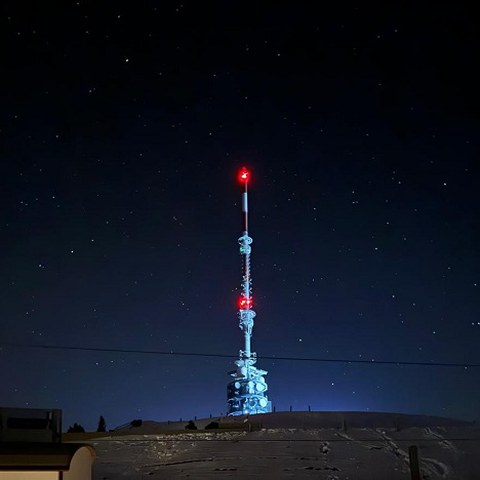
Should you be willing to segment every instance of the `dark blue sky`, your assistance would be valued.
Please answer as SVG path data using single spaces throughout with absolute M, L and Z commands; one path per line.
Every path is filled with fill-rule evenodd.
M 245 163 L 253 170 L 250 199 L 256 320 L 253 345 L 259 356 L 448 363 L 480 363 L 479 236 L 479 76 L 475 68 L 480 35 L 471 10 L 461 2 L 396 6 L 343 4 L 319 11 L 285 2 L 91 2 L 5 2 L 1 6 L 0 150 L 1 214 L 0 231 L 1 343 L 225 354 L 237 355 L 242 339 L 236 316 L 236 297 L 242 274 L 236 238 L 242 233 L 236 169 Z M 233 359 L 6 347 L 0 348 L 1 405 L 63 408 L 66 425 L 77 421 L 92 429 L 102 414 L 110 428 L 135 418 L 162 420 L 219 414 L 226 411 L 226 386 Z M 277 409 L 385 410 L 478 419 L 479 368 L 399 366 L 263 360 L 257 365 L 268 370 L 269 396 Z

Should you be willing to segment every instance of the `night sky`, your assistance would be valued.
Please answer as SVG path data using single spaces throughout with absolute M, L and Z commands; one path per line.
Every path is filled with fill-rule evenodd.
M 256 319 L 252 344 L 260 359 L 256 366 L 268 370 L 269 396 L 277 411 L 289 409 L 387 411 L 479 419 L 480 368 L 371 364 L 378 361 L 479 364 L 480 319 L 479 138 L 480 115 L 479 28 L 472 11 L 461 2 L 398 2 L 394 5 L 335 2 L 336 7 L 313 9 L 314 2 L 243 2 L 73 1 L 43 2 L 6 0 L 0 6 L 0 343 L 0 406 L 63 408 L 65 428 L 75 421 L 93 429 L 102 414 L 109 429 L 136 418 L 166 421 L 226 413 L 226 383 L 235 358 L 170 355 L 31 347 L 35 345 L 106 349 L 236 355 L 243 344 L 235 307 L 242 274 L 237 239 L 241 234 L 241 190 L 235 178 L 239 166 L 251 167 L 250 226 Z M 261 359 L 271 357 L 367 360 L 370 364 Z

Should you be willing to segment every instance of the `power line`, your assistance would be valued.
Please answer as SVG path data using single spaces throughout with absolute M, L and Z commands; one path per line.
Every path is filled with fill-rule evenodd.
M 236 355 L 212 353 L 180 352 L 151 350 L 124 349 L 93 347 L 85 347 L 31 344 L 11 343 L 1 343 L 0 347 L 7 348 L 25 348 L 55 350 L 86 351 L 117 353 L 159 355 L 168 356 L 183 356 L 204 357 L 227 358 L 237 358 Z M 426 366 L 468 368 L 479 368 L 480 364 L 474 363 L 423 362 L 383 360 L 365 360 L 353 359 L 306 357 L 289 357 L 267 356 L 259 356 L 262 360 L 281 361 L 292 361 L 315 362 L 333 363 L 356 364 L 411 366 Z

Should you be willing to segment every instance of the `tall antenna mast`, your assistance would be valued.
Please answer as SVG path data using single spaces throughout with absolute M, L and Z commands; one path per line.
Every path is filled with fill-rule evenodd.
M 266 394 L 268 387 L 264 376 L 269 373 L 254 366 L 257 360 L 256 353 L 251 351 L 251 340 L 254 323 L 255 311 L 253 310 L 252 283 L 250 267 L 251 245 L 253 240 L 248 234 L 248 184 L 251 176 L 249 170 L 244 167 L 238 172 L 238 180 L 242 187 L 242 235 L 238 240 L 242 258 L 243 274 L 241 286 L 241 292 L 238 302 L 238 308 L 239 326 L 244 336 L 244 350 L 239 351 L 239 359 L 235 361 L 237 369 L 228 373 L 234 378 L 227 386 L 228 415 L 241 415 L 271 412 L 271 404 Z

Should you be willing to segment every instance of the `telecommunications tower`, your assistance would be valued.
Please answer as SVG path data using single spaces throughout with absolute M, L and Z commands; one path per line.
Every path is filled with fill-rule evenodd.
M 256 353 L 251 351 L 251 340 L 255 314 L 253 308 L 250 265 L 251 245 L 253 240 L 248 234 L 248 197 L 247 188 L 251 173 L 244 167 L 239 171 L 238 179 L 242 187 L 242 219 L 243 231 L 242 235 L 238 240 L 243 267 L 242 289 L 238 302 L 238 308 L 239 326 L 244 336 L 244 350 L 239 351 L 239 359 L 235 361 L 237 369 L 228 373 L 234 378 L 227 386 L 228 415 L 239 415 L 263 413 L 271 412 L 271 404 L 266 394 L 268 388 L 265 378 L 267 372 L 254 366 L 257 360 Z

